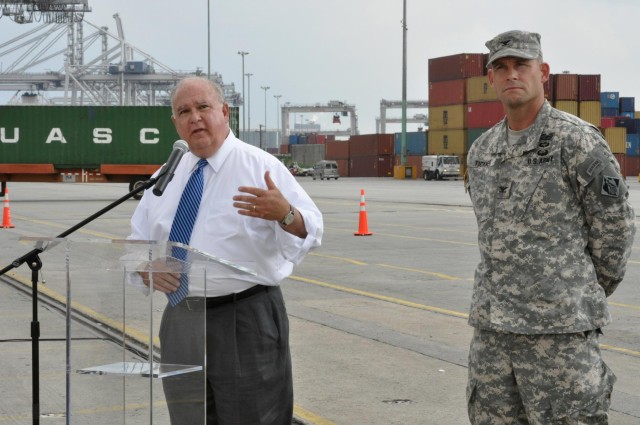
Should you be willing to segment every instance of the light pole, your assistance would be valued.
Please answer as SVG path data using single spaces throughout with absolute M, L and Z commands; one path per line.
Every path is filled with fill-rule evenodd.
M 274 95 L 275 100 L 276 98 L 277 106 L 276 112 L 277 118 L 277 134 L 276 132 L 277 138 L 277 148 L 279 149 L 281 143 L 280 138 L 280 118 L 281 112 L 280 114 L 279 99 L 283 96 L 281 95 Z
M 265 116 L 265 120 L 264 124 L 265 130 L 265 135 L 266 137 L 267 127 L 267 90 L 271 89 L 270 88 L 269 86 L 261 86 L 261 89 L 263 89 L 265 93 L 265 108 L 264 112 Z
M 249 52 L 243 51 L 238 51 L 237 53 L 242 56 L 242 92 L 243 102 L 242 106 L 243 122 L 243 133 L 246 133 L 245 120 L 245 83 L 244 85 L 245 77 L 244 79 L 245 74 L 244 70 L 245 66 L 245 55 L 249 54 Z M 240 138 L 244 137 L 244 135 L 241 137 Z
M 249 132 L 251 131 L 250 118 L 251 118 L 250 107 L 250 77 L 254 74 L 250 73 L 246 73 L 247 79 L 248 92 L 247 97 L 248 102 L 247 107 L 248 110 L 247 119 L 248 120 L 247 125 Z

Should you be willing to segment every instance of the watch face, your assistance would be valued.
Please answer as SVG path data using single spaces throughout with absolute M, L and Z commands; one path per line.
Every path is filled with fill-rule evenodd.
M 284 225 L 288 225 L 292 223 L 294 219 L 294 215 L 293 212 L 290 212 L 284 219 L 283 221 Z
M 294 220 L 294 211 L 292 208 L 289 213 L 285 216 L 281 223 L 282 224 L 286 226 L 287 225 L 291 224 Z

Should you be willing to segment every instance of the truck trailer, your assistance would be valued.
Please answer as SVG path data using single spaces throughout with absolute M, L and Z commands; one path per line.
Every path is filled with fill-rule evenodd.
M 166 160 L 172 149 L 173 144 L 179 137 L 171 120 L 171 108 L 166 106 L 17 106 L 0 106 L 0 179 L 3 194 L 7 182 L 65 182 L 82 183 L 86 182 L 129 183 L 129 190 L 133 190 L 149 178 Z M 230 107 L 230 127 L 238 136 L 238 107 Z

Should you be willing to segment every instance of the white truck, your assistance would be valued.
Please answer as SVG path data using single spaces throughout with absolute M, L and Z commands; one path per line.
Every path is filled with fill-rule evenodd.
M 422 157 L 422 175 L 425 180 L 441 180 L 445 178 L 457 178 L 461 177 L 460 168 L 460 158 L 454 155 L 427 155 Z

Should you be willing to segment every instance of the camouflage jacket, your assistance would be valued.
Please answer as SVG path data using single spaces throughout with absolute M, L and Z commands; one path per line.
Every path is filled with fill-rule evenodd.
M 508 145 L 506 119 L 487 131 L 474 142 L 467 156 L 468 178 L 465 184 L 471 198 L 478 225 L 478 238 L 481 260 L 476 270 L 469 322 L 473 327 L 526 334 L 575 332 L 599 328 L 611 322 L 606 299 L 623 279 L 635 232 L 635 214 L 628 201 L 627 185 L 622 178 L 618 164 L 598 129 L 572 115 L 553 108 L 546 101 L 528 134 L 525 144 Z

